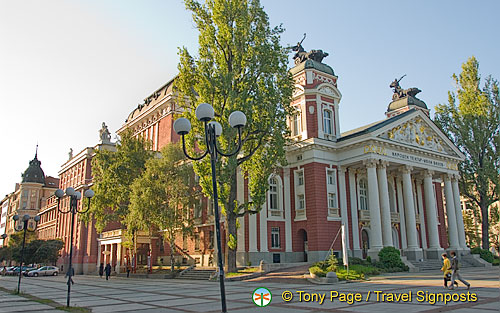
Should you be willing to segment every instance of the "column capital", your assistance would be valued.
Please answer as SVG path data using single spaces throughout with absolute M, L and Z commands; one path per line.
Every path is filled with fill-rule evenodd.
M 368 168 L 375 168 L 377 166 L 378 160 L 374 159 L 365 159 L 367 160 L 363 160 L 363 165 L 364 165 Z
M 458 181 L 460 177 L 460 175 L 458 174 L 451 174 L 451 180 L 454 181 Z
M 442 174 L 441 176 L 444 182 L 445 181 L 449 181 L 453 178 L 453 174 L 447 173 Z
M 432 178 L 434 173 L 434 171 L 430 170 L 426 170 L 423 172 L 423 176 L 424 178 L 428 177 Z
M 338 172 L 345 175 L 346 171 L 347 173 L 348 168 L 345 166 L 339 166 L 341 165 L 337 166 L 337 168 Z
M 385 168 L 389 165 L 389 161 L 384 160 L 380 160 L 378 166 L 378 168 Z
M 408 165 L 405 165 L 401 167 L 400 170 L 403 174 L 411 174 L 411 173 L 413 169 L 413 167 Z

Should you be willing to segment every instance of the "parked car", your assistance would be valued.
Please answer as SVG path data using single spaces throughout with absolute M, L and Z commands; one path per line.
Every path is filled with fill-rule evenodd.
M 15 276 L 19 275 L 20 268 L 21 267 L 17 266 L 9 270 L 7 270 L 5 274 L 8 275 L 15 275 Z M 23 273 L 27 271 L 37 269 L 34 267 L 28 266 L 24 266 L 23 265 L 22 270 Z
M 2 267 L 0 271 L 1 275 L 7 275 L 6 273 L 14 268 L 13 266 L 4 266 L 6 267 Z
M 24 275 L 29 277 L 48 276 L 57 276 L 59 273 L 59 268 L 58 268 L 54 266 L 43 266 L 43 267 L 25 272 L 25 274 Z

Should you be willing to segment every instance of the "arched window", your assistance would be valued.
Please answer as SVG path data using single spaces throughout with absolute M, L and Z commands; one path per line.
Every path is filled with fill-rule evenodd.
M 359 181 L 359 200 L 360 210 L 368 210 L 368 186 L 367 182 L 365 178 L 361 178 Z
M 268 196 L 268 210 L 269 216 L 276 217 L 282 217 L 282 201 L 283 203 L 282 194 L 282 189 L 281 178 L 274 174 L 269 177 L 268 181 L 269 185 Z
M 327 134 L 332 135 L 332 111 L 328 110 L 329 109 L 324 109 L 323 112 L 323 125 L 324 133 Z

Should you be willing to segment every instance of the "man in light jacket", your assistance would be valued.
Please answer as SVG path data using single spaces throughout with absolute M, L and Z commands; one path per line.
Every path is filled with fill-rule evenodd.
M 471 289 L 470 288 L 470 283 L 463 279 L 459 273 L 459 269 L 458 258 L 456 257 L 456 253 L 453 251 L 450 252 L 452 258 L 451 261 L 452 276 L 451 279 L 451 285 L 449 289 L 453 290 L 454 288 L 455 281 L 456 279 L 460 280 L 463 284 L 467 286 L 467 290 Z

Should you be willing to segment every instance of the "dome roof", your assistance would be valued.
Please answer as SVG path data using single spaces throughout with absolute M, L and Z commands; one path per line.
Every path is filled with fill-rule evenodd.
M 424 101 L 412 96 L 405 96 L 401 98 L 393 101 L 389 104 L 387 111 L 388 112 L 394 111 L 404 107 L 409 107 L 414 106 L 419 107 L 423 109 L 428 110 L 427 106 Z
M 34 159 L 29 162 L 29 166 L 22 175 L 22 183 L 29 183 L 27 182 L 45 184 L 45 176 L 43 171 L 41 167 L 41 163 L 37 158 L 37 154 L 36 152 Z

